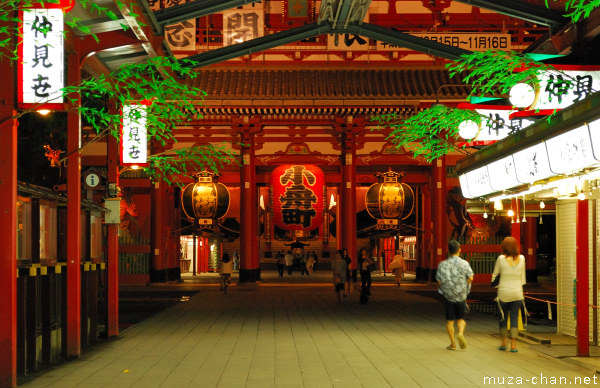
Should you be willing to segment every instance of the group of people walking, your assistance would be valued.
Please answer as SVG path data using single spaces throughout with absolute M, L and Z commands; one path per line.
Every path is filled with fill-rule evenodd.
M 496 300 L 499 307 L 499 333 L 501 341 L 498 350 L 505 351 L 508 347 L 508 338 L 511 339 L 510 352 L 517 352 L 518 321 L 519 311 L 524 305 L 523 286 L 526 282 L 525 257 L 519 254 L 518 241 L 512 237 L 506 237 L 503 241 L 501 247 L 502 254 L 497 258 L 492 275 L 492 285 L 498 288 Z M 466 349 L 467 343 L 464 335 L 466 326 L 465 316 L 468 309 L 466 301 L 473 279 L 473 271 L 467 261 L 460 258 L 460 245 L 457 241 L 453 240 L 448 243 L 449 257 L 438 265 L 436 278 L 439 283 L 439 291 L 444 297 L 444 302 L 447 333 L 450 339 L 450 343 L 447 347 L 448 350 L 456 350 L 456 341 L 461 349 Z M 507 328 L 510 323 L 510 330 Z
M 332 264 L 333 281 L 338 301 L 342 301 L 344 297 L 348 296 L 352 290 L 356 275 L 356 271 L 352 267 L 352 261 L 348 254 L 347 248 L 336 251 L 335 258 Z M 376 269 L 376 263 L 375 259 L 369 256 L 366 248 L 361 248 L 358 255 L 357 264 L 361 279 L 360 302 L 366 304 L 371 293 L 371 272 Z
M 303 249 L 296 248 L 293 250 L 289 250 L 286 252 L 283 250 L 278 251 L 275 257 L 278 271 L 279 277 L 283 277 L 285 270 L 291 276 L 295 269 L 300 270 L 302 275 L 311 275 L 315 269 L 318 262 L 318 257 L 315 251 L 305 253 Z

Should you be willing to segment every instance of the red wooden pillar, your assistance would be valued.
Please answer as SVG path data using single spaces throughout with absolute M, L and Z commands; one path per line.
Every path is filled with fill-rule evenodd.
M 166 240 L 168 236 L 165 235 L 165 226 L 166 220 L 164 212 L 166 206 L 165 202 L 166 196 L 165 188 L 166 184 L 163 182 L 156 182 L 152 191 L 152 217 L 152 237 L 153 257 L 150 278 L 150 282 L 164 282 L 167 280 L 166 273 Z
M 119 286 L 119 279 L 118 260 L 119 256 L 118 241 L 118 224 L 109 224 L 107 234 L 107 324 L 107 333 L 108 337 L 119 336 L 119 328 L 118 324 L 119 318 L 118 310 L 119 304 L 118 292 Z M 114 183 L 118 186 L 119 170 L 118 163 L 119 157 L 117 141 L 113 136 L 108 136 L 107 143 L 107 174 L 108 182 Z
M 13 119 L 16 115 L 14 96 L 15 80 L 13 63 L 6 57 L 1 57 L 0 62 L 0 70 L 3 80 L 0 90 L 0 132 L 2 136 L 0 143 L 0 199 L 0 231 L 0 247 L 0 310 L 0 362 L 0 387 L 16 387 L 16 365 L 17 311 L 16 307 L 17 299 L 16 272 L 17 242 L 17 213 L 16 209 L 17 183 L 17 120 Z M 6 22 L 0 22 L 0 27 L 7 26 Z
M 354 137 L 353 133 L 345 132 L 342 139 L 341 192 L 341 198 L 339 206 L 341 206 L 340 218 L 341 244 L 341 248 L 346 249 L 353 263 L 352 268 L 356 270 L 357 254 L 356 241 L 357 235 L 356 212 L 356 175 L 355 160 L 356 156 L 354 144 Z
M 526 217 L 527 222 L 523 225 L 524 231 L 525 236 L 524 237 L 525 248 L 523 252 L 525 256 L 526 260 L 526 264 L 527 278 L 528 282 L 532 282 L 537 283 L 536 259 L 537 255 L 537 226 L 535 217 Z
M 420 243 L 421 249 L 421 254 L 417 259 L 416 280 L 429 280 L 429 275 L 432 269 L 433 257 L 432 215 L 430 203 L 432 203 L 430 185 L 424 185 L 421 191 L 422 193 L 422 227 L 423 231 L 419 234 L 421 237 Z
M 577 345 L 577 356 L 589 357 L 589 204 L 588 200 L 577 200 L 576 230 L 576 275 L 577 280 L 576 295 Z
M 165 233 L 167 237 L 166 247 L 167 251 L 166 253 L 167 257 L 167 266 L 176 277 L 179 272 L 178 270 L 180 267 L 179 261 L 180 257 L 180 234 L 178 231 L 179 219 L 180 215 L 179 208 L 173 205 L 177 199 L 175 197 L 173 187 L 168 187 L 166 191 L 167 202 L 165 204 L 164 208 L 166 223 L 166 229 Z M 181 277 L 177 277 L 178 280 Z
M 241 150 L 242 162 L 240 178 L 240 230 L 240 259 L 239 282 L 254 282 L 260 280 L 260 268 L 257 233 L 258 231 L 258 205 L 256 195 L 255 169 L 254 138 L 252 134 L 245 134 L 243 141 L 244 145 Z
M 67 231 L 68 238 L 67 243 L 67 298 L 66 302 L 67 316 L 67 346 L 66 353 L 68 357 L 78 357 L 81 352 L 81 152 L 79 151 L 81 138 L 80 116 L 78 111 L 70 109 L 67 115 Z M 79 59 L 76 39 L 71 39 L 73 44 L 76 48 L 67 53 L 68 57 L 67 61 L 68 85 L 78 85 L 81 79 Z M 80 100 L 70 103 L 70 108 L 79 108 Z
M 512 197 L 511 202 L 511 209 L 513 210 L 514 214 L 511 226 L 511 236 L 514 237 L 519 245 L 519 251 L 523 251 L 523 247 L 521 241 L 521 228 L 520 215 L 521 213 L 518 199 Z
M 432 199 L 433 243 L 433 261 L 431 269 L 431 280 L 435 281 L 435 271 L 438 265 L 444 258 L 444 253 L 446 250 L 447 241 L 446 230 L 446 168 L 445 156 L 435 160 L 432 167 L 433 171 L 432 181 L 433 185 Z

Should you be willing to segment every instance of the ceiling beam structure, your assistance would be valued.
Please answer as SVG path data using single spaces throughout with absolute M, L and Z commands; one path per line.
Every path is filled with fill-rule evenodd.
M 186 60 L 193 62 L 186 65 L 196 68 L 251 54 L 282 45 L 299 41 L 312 37 L 325 34 L 331 31 L 331 25 L 327 23 L 318 24 L 312 23 L 257 38 L 240 43 L 208 51 L 187 57 Z
M 556 31 L 571 21 L 562 15 L 562 13 L 543 7 L 537 6 L 523 1 L 513 0 L 456 0 L 456 1 L 477 7 L 486 9 L 519 19 L 542 25 L 549 26 L 552 31 Z
M 164 26 L 192 19 L 213 14 L 248 4 L 261 2 L 263 0 L 197 0 L 186 3 L 177 5 L 152 12 L 160 29 L 160 34 L 164 33 Z
M 354 22 L 347 25 L 345 29 L 339 30 L 339 33 L 348 33 L 355 34 L 379 41 L 384 42 L 402 47 L 427 54 L 451 60 L 456 60 L 462 55 L 471 53 L 471 51 L 452 46 L 439 43 L 435 41 L 417 37 L 409 34 L 368 23 L 360 23 Z M 338 32 L 337 29 L 332 32 Z
M 268 35 L 240 43 L 212 50 L 187 57 L 189 67 L 198 68 L 262 51 L 275 47 L 313 37 L 325 34 L 357 34 L 369 38 L 392 44 L 439 57 L 455 60 L 462 55 L 470 53 L 470 51 L 447 45 L 408 34 L 367 23 L 349 22 L 345 28 L 341 27 L 336 29 L 328 22 L 309 24 Z

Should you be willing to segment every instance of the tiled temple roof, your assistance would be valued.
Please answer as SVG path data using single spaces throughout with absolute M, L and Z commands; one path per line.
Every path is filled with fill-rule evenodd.
M 291 99 L 375 99 L 435 100 L 437 90 L 439 99 L 464 99 L 470 91 L 468 87 L 454 79 L 450 79 L 445 69 L 404 69 L 402 70 L 210 70 L 200 71 L 198 77 L 188 81 L 190 85 L 201 88 L 208 94 L 208 98 L 235 99 L 235 98 L 266 99 L 286 98 Z M 439 87 L 447 84 L 458 85 L 447 87 Z

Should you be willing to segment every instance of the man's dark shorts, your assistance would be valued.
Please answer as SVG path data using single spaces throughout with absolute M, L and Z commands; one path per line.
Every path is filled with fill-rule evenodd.
M 447 321 L 454 321 L 460 319 L 464 319 L 466 312 L 466 301 L 458 302 L 451 302 L 444 298 L 445 304 L 445 315 Z

